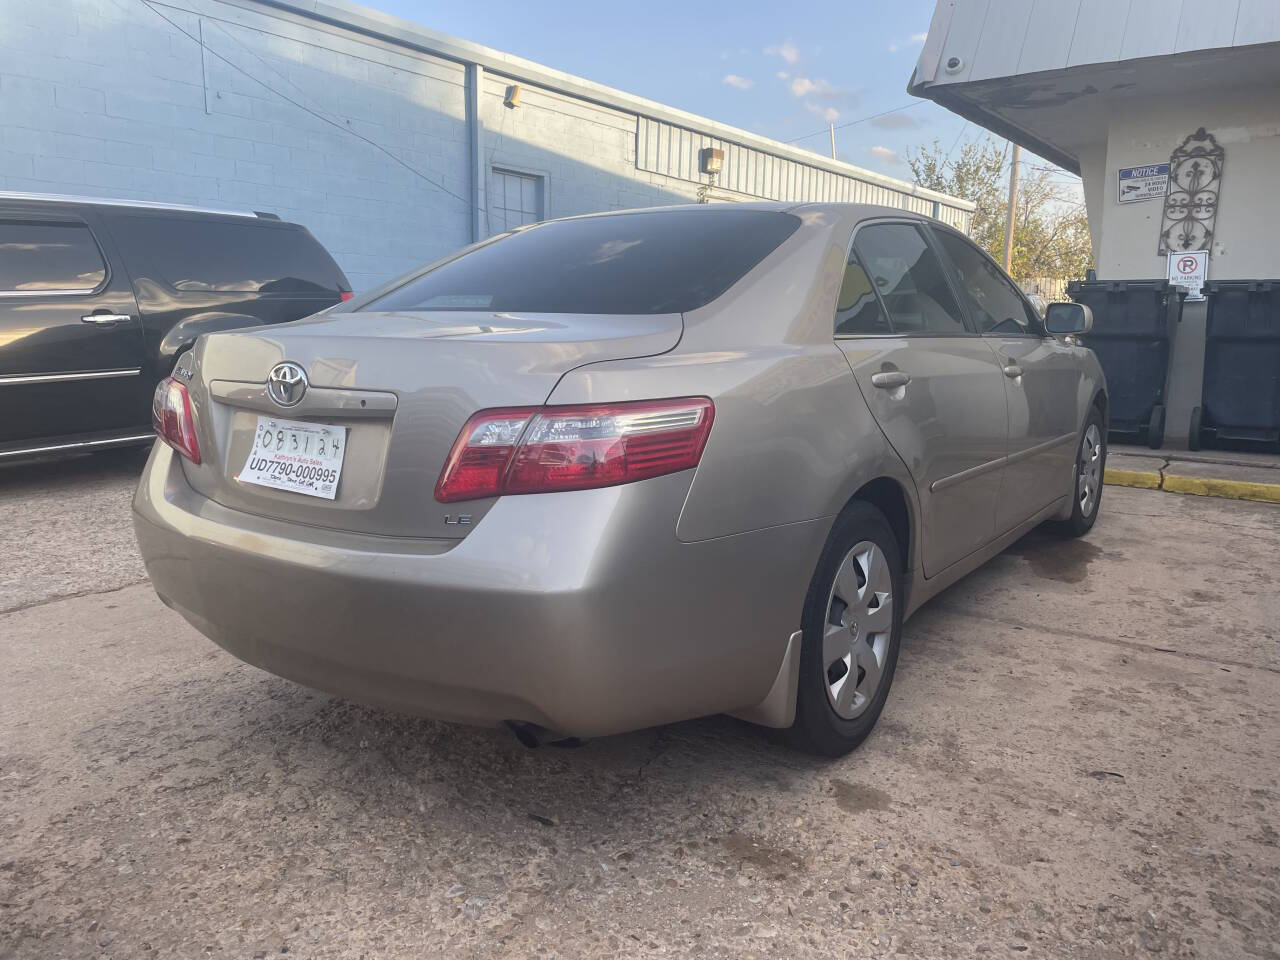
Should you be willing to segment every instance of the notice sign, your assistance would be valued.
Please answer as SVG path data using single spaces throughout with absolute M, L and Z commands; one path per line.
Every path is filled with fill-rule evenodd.
M 1187 289 L 1187 301 L 1205 300 L 1202 289 L 1207 280 L 1208 250 L 1170 252 L 1168 256 L 1168 280 L 1172 285 Z
M 1120 203 L 1125 203 L 1164 198 L 1167 190 L 1170 167 L 1168 163 L 1160 163 L 1151 165 L 1126 168 L 1120 168 L 1118 176 L 1118 199 Z

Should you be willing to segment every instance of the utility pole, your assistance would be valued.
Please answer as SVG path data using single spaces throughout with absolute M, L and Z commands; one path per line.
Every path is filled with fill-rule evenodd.
M 834 130 L 834 122 L 829 123 L 830 147 L 831 155 L 832 159 L 836 159 L 836 148 Z
M 1014 143 L 1013 147 L 1008 196 L 1003 266 L 1006 272 L 1010 271 L 1011 267 L 1017 198 L 1017 191 L 1020 150 L 1020 146 Z

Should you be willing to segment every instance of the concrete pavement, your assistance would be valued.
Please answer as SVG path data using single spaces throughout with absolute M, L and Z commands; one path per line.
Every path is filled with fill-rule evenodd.
M 1280 507 L 1106 487 L 1099 524 L 1087 539 L 1061 543 L 1037 532 L 937 598 L 908 623 L 897 679 L 880 727 L 854 755 L 829 763 L 793 753 L 753 727 L 720 716 L 593 742 L 578 750 L 524 750 L 507 734 L 378 713 L 307 691 L 235 662 L 157 602 L 129 553 L 127 502 L 135 466 L 107 461 L 1 475 L 0 660 L 0 957 L 555 957 L 1280 957 L 1280 600 L 1274 562 L 1280 548 Z

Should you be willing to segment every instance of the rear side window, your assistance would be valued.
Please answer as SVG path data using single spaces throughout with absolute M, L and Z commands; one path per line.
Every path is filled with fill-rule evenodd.
M 901 335 L 923 334 L 960 336 L 967 333 L 960 309 L 953 296 L 939 260 L 916 227 L 909 224 L 873 224 L 859 230 L 854 246 L 880 293 L 891 320 L 894 333 Z
M 967 241 L 946 231 L 936 229 L 935 234 L 946 257 L 950 260 L 972 318 L 981 333 L 999 335 L 1039 335 L 1041 324 L 1010 282 L 994 264 L 978 249 Z
M 648 314 L 692 311 L 717 298 L 798 229 L 799 219 L 789 214 L 758 210 L 702 209 L 633 213 L 550 222 L 499 238 L 412 280 L 363 308 L 367 310 L 454 310 L 604 314 Z
M 225 292 L 302 295 L 335 294 L 346 286 L 340 270 L 320 244 L 306 231 L 269 222 L 233 222 L 213 219 L 131 216 L 121 218 L 118 232 L 134 275 L 155 278 L 182 292 Z
M 837 304 L 835 323 L 836 336 L 846 336 L 876 334 L 887 334 L 891 332 L 888 320 L 864 268 L 855 258 L 846 267 Z
M 100 250 L 88 227 L 81 223 L 41 221 L 0 220 L 0 292 L 50 292 L 93 291 L 105 281 L 106 269 Z

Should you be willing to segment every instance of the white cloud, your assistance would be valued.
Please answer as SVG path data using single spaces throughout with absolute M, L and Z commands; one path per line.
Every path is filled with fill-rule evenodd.
M 890 148 L 883 146 L 877 145 L 870 148 L 870 153 L 877 158 L 892 165 L 899 165 L 903 162 L 896 152 Z
M 927 38 L 927 32 L 921 32 L 911 35 L 910 40 L 911 43 L 917 45 L 923 45 Z
M 791 80 L 790 87 L 792 94 L 797 97 L 803 97 L 812 92 L 818 89 L 818 85 L 805 76 L 797 76 Z
M 740 90 L 748 90 L 754 85 L 754 81 L 750 79 L 732 73 L 723 76 L 722 83 Z
M 784 70 L 782 71 L 778 71 L 776 75 L 779 80 L 787 81 L 790 77 L 790 73 Z
M 789 82 L 790 91 L 798 99 L 810 98 L 822 104 L 830 106 L 856 107 L 862 98 L 859 90 L 836 87 L 822 78 L 812 79 L 802 75 L 794 75 Z
M 805 102 L 806 109 L 815 114 L 822 117 L 827 123 L 833 123 L 839 119 L 840 114 L 834 107 L 826 106 L 817 103 L 809 102 Z
M 895 42 L 891 42 L 888 47 L 888 51 L 891 53 L 896 53 L 900 50 L 900 46 Z
M 795 65 L 799 58 L 799 51 L 791 41 L 787 41 L 781 44 L 765 48 L 764 53 L 767 55 L 773 55 L 780 56 L 786 63 Z

